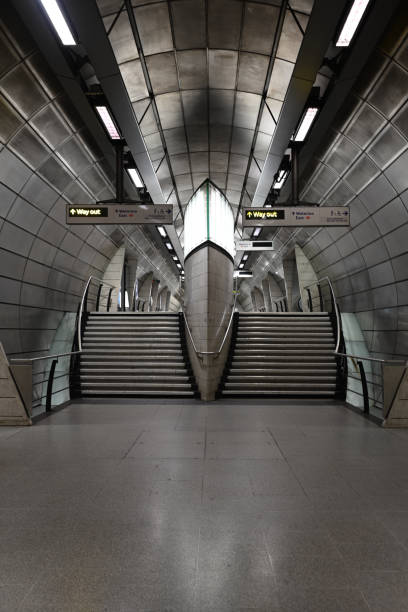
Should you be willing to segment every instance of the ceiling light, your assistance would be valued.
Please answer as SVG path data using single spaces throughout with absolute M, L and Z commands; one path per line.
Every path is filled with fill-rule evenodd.
M 302 119 L 299 127 L 294 137 L 294 140 L 299 142 L 304 141 L 308 133 L 318 111 L 318 107 L 308 107 Z
M 159 233 L 162 237 L 166 237 L 167 235 L 165 228 L 162 226 L 158 226 L 157 229 Z
M 173 250 L 173 247 L 171 243 L 170 242 L 166 242 L 165 244 L 168 249 L 169 250 Z
M 65 18 L 56 0 L 40 0 L 47 14 L 59 37 L 63 45 L 76 45 L 76 42 Z
M 178 263 L 176 264 L 179 269 L 183 268 L 182 267 L 180 263 Z
M 253 232 L 252 236 L 255 237 L 259 236 L 260 233 L 262 229 L 261 227 L 256 227 L 253 231 Z
M 242 261 L 246 261 L 248 258 L 248 254 L 246 254 L 242 257 Z
M 285 182 L 288 175 L 288 171 L 286 170 L 281 170 L 277 173 L 277 177 L 273 185 L 273 189 L 280 190 Z
M 178 257 L 177 256 L 173 256 L 173 260 L 176 261 L 178 261 Z
M 140 177 L 140 176 L 136 168 L 127 168 L 127 171 L 135 186 L 135 187 L 139 188 L 143 188 L 144 184 Z
M 98 106 L 95 107 L 109 135 L 112 140 L 120 140 L 121 137 L 116 127 L 112 117 L 106 105 Z
M 244 267 L 244 263 L 240 263 L 238 267 L 239 267 L 239 269 L 245 268 Z
M 336 44 L 337 47 L 345 47 L 349 46 L 357 28 L 361 20 L 369 2 L 369 0 L 354 0 L 353 4 L 349 12 L 346 20 L 341 31 Z

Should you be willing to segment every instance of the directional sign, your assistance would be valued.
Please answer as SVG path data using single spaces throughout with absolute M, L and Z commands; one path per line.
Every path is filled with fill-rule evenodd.
M 236 241 L 235 247 L 237 251 L 247 251 L 274 250 L 272 241 Z
M 312 227 L 333 226 L 350 226 L 350 212 L 349 207 L 340 206 L 336 207 L 315 206 L 301 205 L 302 206 L 290 207 L 262 208 L 244 208 L 243 213 L 243 225 L 248 227 L 261 226 L 301 227 L 306 226 Z
M 173 213 L 172 206 L 161 204 L 136 204 L 107 202 L 102 204 L 88 205 L 67 204 L 66 213 L 66 220 L 67 224 L 96 224 L 100 225 L 105 224 L 147 224 L 168 225 L 173 223 Z
M 252 271 L 244 270 L 235 270 L 233 273 L 233 277 L 236 278 L 243 277 L 243 278 L 247 277 L 249 278 L 253 276 L 253 272 Z

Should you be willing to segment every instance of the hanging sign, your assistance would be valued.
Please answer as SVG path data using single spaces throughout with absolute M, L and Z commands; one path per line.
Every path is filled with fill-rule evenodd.
M 237 251 L 253 251 L 274 250 L 272 241 L 248 241 L 242 240 L 240 241 L 236 241 L 235 246 Z
M 169 225 L 173 223 L 173 207 L 165 204 L 140 204 L 118 203 L 111 202 L 102 204 L 88 205 L 66 204 L 66 224 L 96 224 L 100 225 L 105 224 L 146 224 Z
M 257 208 L 243 208 L 243 225 L 247 227 L 263 226 L 284 227 L 300 227 L 307 226 L 311 227 L 334 226 L 350 226 L 350 211 L 349 207 L 341 206 L 336 207 L 308 205 L 301 205 L 293 207 Z

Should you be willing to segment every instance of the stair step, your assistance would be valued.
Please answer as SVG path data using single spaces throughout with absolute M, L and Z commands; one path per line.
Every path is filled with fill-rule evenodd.
M 276 375 L 276 373 L 271 373 L 268 375 L 253 375 L 247 374 L 243 375 L 229 374 L 227 377 L 227 381 L 233 383 L 276 383 L 283 383 L 294 382 L 292 383 L 312 382 L 333 383 L 336 379 L 336 373 L 332 374 L 322 375 L 312 372 L 308 375 L 295 375 L 291 373 L 288 375 Z
M 124 389 L 122 390 L 107 390 L 103 391 L 99 390 L 85 390 L 81 391 L 82 395 L 88 397 L 108 397 L 113 396 L 122 397 L 127 396 L 132 397 L 139 396 L 143 397 L 147 396 L 158 397 L 172 397 L 170 396 L 178 397 L 183 396 L 190 397 L 194 397 L 195 393 L 193 390 L 150 390 L 146 389 L 140 390 L 135 389 L 131 390 Z
M 129 390 L 133 389 L 138 390 L 144 389 L 151 390 L 157 389 L 161 391 L 170 390 L 186 390 L 191 389 L 190 383 L 171 383 L 159 384 L 156 382 L 140 382 L 136 381 L 131 383 L 113 382 L 106 383 L 98 382 L 93 382 L 81 383 L 81 389 L 90 389 L 94 388 L 99 390 L 110 389 L 114 390 L 118 388 L 125 390 Z
M 174 374 L 168 375 L 164 375 L 160 372 L 155 374 L 143 374 L 137 373 L 137 375 L 129 376 L 125 374 L 125 376 L 122 371 L 115 373 L 105 371 L 99 374 L 81 372 L 80 377 L 82 382 L 87 384 L 92 383 L 99 383 L 103 382 L 124 383 L 133 382 L 136 384 L 153 382 L 161 385 L 167 382 L 189 384 L 189 379 L 188 375 L 178 375 Z
M 285 369 L 277 367 L 278 368 L 269 367 L 260 368 L 255 365 L 253 368 L 248 367 L 246 368 L 239 368 L 231 367 L 229 371 L 229 376 L 267 376 L 274 375 L 294 376 L 310 374 L 315 372 L 317 376 L 324 375 L 336 375 L 336 371 L 335 364 L 330 370 L 327 365 L 324 370 L 320 364 L 313 366 L 308 365 L 302 369 L 298 364 L 296 368 L 292 366 Z
M 118 342 L 115 340 L 104 341 L 99 341 L 94 340 L 90 341 L 84 340 L 83 343 L 84 350 L 87 350 L 95 348 L 99 348 L 102 343 L 108 350 L 115 349 L 150 349 L 155 350 L 159 352 L 163 349 L 168 350 L 173 349 L 175 350 L 180 349 L 180 342 L 167 341 L 160 344 L 156 343 L 136 342 L 138 341 L 130 342 Z
M 247 391 L 241 390 L 226 389 L 222 391 L 222 396 L 236 396 L 240 397 L 245 396 L 263 396 L 267 397 L 272 396 L 284 397 L 287 396 L 314 397 L 318 396 L 329 397 L 333 397 L 334 392 L 323 390 L 311 390 L 305 389 L 301 391 L 299 390 L 272 390 L 252 389 Z
M 225 389 L 245 389 L 250 390 L 255 387 L 256 388 L 262 387 L 264 389 L 281 389 L 285 390 L 296 389 L 320 389 L 318 390 L 326 389 L 330 390 L 334 387 L 333 383 L 329 382 L 315 382 L 313 381 L 309 383 L 302 382 L 296 383 L 287 383 L 283 384 L 279 382 L 264 383 L 260 384 L 256 382 L 251 383 L 249 382 L 244 383 L 228 382 L 225 383 Z
M 239 315 L 240 320 L 251 319 L 263 318 L 284 317 L 298 317 L 311 318 L 318 317 L 329 316 L 329 313 L 325 311 L 317 311 L 315 312 L 240 312 Z
M 108 364 L 104 363 L 102 371 L 102 367 L 95 367 L 95 364 L 92 364 L 92 367 L 84 366 L 81 367 L 81 375 L 92 376 L 90 375 L 100 376 L 104 376 L 106 371 L 113 375 L 113 372 L 117 373 L 121 375 L 131 374 L 134 376 L 142 376 L 144 377 L 152 375 L 157 376 L 159 375 L 164 377 L 173 375 L 178 376 L 188 376 L 187 370 L 184 366 L 171 368 L 165 365 L 157 367 L 156 364 L 152 364 L 152 368 L 147 369 L 143 364 L 139 367 L 123 367 L 116 364 Z
M 238 336 L 236 342 L 236 346 L 242 344 L 267 343 L 279 345 L 283 340 L 286 343 L 290 342 L 291 344 L 296 343 L 302 344 L 309 343 L 313 340 L 313 344 L 329 344 L 334 346 L 334 340 L 332 335 L 326 337 L 311 335 L 307 336 L 297 335 L 293 336 L 286 334 L 281 334 L 273 336 Z

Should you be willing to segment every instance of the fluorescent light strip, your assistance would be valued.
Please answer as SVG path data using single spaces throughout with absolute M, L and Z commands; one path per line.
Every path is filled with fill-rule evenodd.
M 252 236 L 255 237 L 259 236 L 260 233 L 262 229 L 261 227 L 256 227 L 253 231 L 253 232 Z
M 166 242 L 165 244 L 168 249 L 169 250 L 173 250 L 173 247 L 171 243 L 170 242 Z
M 160 235 L 165 238 L 166 236 L 167 238 L 167 234 L 165 228 L 162 226 L 158 226 L 157 229 Z
M 273 189 L 280 190 L 285 182 L 288 175 L 288 172 L 286 171 L 281 171 L 278 173 L 278 177 L 277 179 L 274 183 L 273 185 Z
M 246 254 L 242 257 L 242 261 L 246 261 L 248 258 L 248 254 Z
M 135 168 L 127 168 L 127 171 L 133 182 L 136 188 L 142 188 L 144 187 L 144 183 L 141 179 L 139 174 Z
M 294 138 L 295 141 L 304 141 L 308 133 L 318 111 L 318 107 L 309 107 L 306 111 L 299 127 Z
M 118 132 L 113 120 L 107 107 L 105 106 L 97 106 L 95 107 L 109 135 L 112 140 L 119 140 L 122 138 Z
M 178 261 L 178 257 L 177 256 L 173 256 L 173 260 L 176 261 Z
M 48 16 L 60 39 L 63 45 L 67 46 L 70 45 L 76 45 L 76 42 L 68 25 L 58 4 L 56 0 L 40 0 Z
M 346 20 L 336 43 L 336 47 L 345 47 L 349 46 L 359 24 L 370 0 L 355 0 L 350 10 Z
M 244 267 L 244 263 L 240 263 L 238 267 L 239 267 L 239 269 L 245 268 Z
M 179 269 L 183 268 L 182 267 L 180 263 L 178 263 L 176 264 Z

